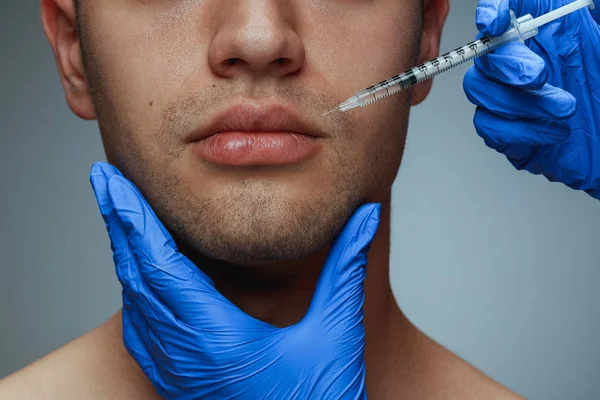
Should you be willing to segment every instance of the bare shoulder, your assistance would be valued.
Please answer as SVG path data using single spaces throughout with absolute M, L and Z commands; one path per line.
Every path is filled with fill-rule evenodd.
M 407 320 L 399 320 L 403 322 L 390 328 L 390 335 L 397 337 L 397 332 L 402 332 L 402 340 L 387 340 L 392 344 L 386 350 L 395 356 L 395 362 L 385 365 L 383 372 L 391 375 L 382 382 L 392 382 L 384 386 L 373 384 L 375 390 L 373 399 L 416 400 L 524 400 L 520 396 L 491 378 L 435 341 Z
M 57 399 L 65 400 L 76 399 L 102 400 L 107 399 L 125 399 L 130 400 L 159 398 L 151 385 L 146 379 L 134 360 L 130 357 L 122 343 L 121 334 L 121 316 L 119 312 L 105 324 L 51 353 L 27 367 L 0 381 L 0 398 L 25 400 L 42 398 L 50 400 Z
M 426 390 L 429 394 L 422 398 L 441 400 L 522 400 L 524 398 L 497 382 L 467 362 L 424 335 L 420 339 L 424 357 L 421 365 L 424 381 L 428 382 Z

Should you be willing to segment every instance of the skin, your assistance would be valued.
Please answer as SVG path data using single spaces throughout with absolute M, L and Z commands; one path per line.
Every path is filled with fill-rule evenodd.
M 69 107 L 80 118 L 98 120 L 108 161 L 119 168 L 140 189 L 186 255 L 211 277 L 220 291 L 248 314 L 277 326 L 287 326 L 299 321 L 306 312 L 331 242 L 357 207 L 366 202 L 382 203 L 381 225 L 371 248 L 365 290 L 367 388 L 371 399 L 514 399 L 518 397 L 427 337 L 408 321 L 396 303 L 389 282 L 391 188 L 401 162 L 411 105 L 422 103 L 431 89 L 430 81 L 380 103 L 377 107 L 320 117 L 353 92 L 437 56 L 449 0 L 426 0 L 422 8 L 418 0 L 322 0 L 300 1 L 145 0 L 82 0 L 79 22 L 73 0 L 42 0 L 42 22 L 56 59 Z M 150 399 L 158 397 L 122 344 L 120 312 L 102 326 L 0 382 L 0 397 L 14 398 L 107 399 Z M 191 152 L 186 136 L 232 102 L 255 103 L 267 99 L 283 102 L 326 134 L 320 154 L 295 166 L 262 168 L 218 168 L 201 160 Z

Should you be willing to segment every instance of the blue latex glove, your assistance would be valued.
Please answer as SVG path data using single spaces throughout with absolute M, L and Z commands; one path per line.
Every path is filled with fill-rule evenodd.
M 126 348 L 162 396 L 173 399 L 366 399 L 364 353 L 363 298 L 363 283 L 366 273 L 367 254 L 378 227 L 380 205 L 372 204 L 361 207 L 352 217 L 332 247 L 321 275 L 309 311 L 301 322 L 291 327 L 278 328 L 250 317 L 217 292 L 211 280 L 187 258 L 177 251 L 174 241 L 137 189 L 113 167 L 107 164 L 97 164 L 92 168 L 91 181 L 110 236 L 118 278 L 123 288 L 123 334 Z
M 596 21 L 600 20 L 600 0 L 594 12 L 583 9 L 542 27 L 539 34 L 525 43 L 512 43 L 476 60 L 474 67 L 469 70 L 465 78 L 464 86 L 468 99 L 478 106 L 474 120 L 476 130 L 488 146 L 504 154 L 516 168 L 543 175 L 551 181 L 561 182 L 572 188 L 584 191 L 600 200 L 600 30 Z M 528 13 L 535 17 L 572 2 L 572 0 L 480 0 L 475 21 L 481 35 L 487 34 L 498 36 L 506 32 L 510 22 L 509 8 L 513 10 L 518 17 Z

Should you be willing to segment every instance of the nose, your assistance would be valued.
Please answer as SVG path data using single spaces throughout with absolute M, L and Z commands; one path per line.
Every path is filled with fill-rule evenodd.
M 232 78 L 242 75 L 283 77 L 292 74 L 300 69 L 304 63 L 305 53 L 302 41 L 292 26 L 290 11 L 284 7 L 289 3 L 275 0 L 240 0 L 235 2 L 236 7 L 223 7 L 219 15 L 219 22 L 208 51 L 208 62 L 211 69 L 215 74 L 227 78 Z

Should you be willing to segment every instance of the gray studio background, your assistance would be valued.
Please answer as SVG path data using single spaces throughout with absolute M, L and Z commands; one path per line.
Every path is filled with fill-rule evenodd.
M 436 79 L 433 92 L 424 105 L 414 109 L 405 158 L 395 187 L 393 225 L 392 280 L 399 303 L 415 324 L 438 341 L 508 387 L 533 400 L 600 399 L 600 293 L 595 289 L 600 282 L 600 203 L 582 194 L 513 169 L 505 159 L 485 147 L 472 126 L 473 107 L 466 100 L 461 87 L 465 66 Z M 120 288 L 114 275 L 109 242 L 88 181 L 90 166 L 105 158 L 96 125 L 78 120 L 67 107 L 52 55 L 39 23 L 38 0 L 3 2 L 0 21 L 0 377 L 7 375 L 106 321 L 120 306 Z M 474 38 L 475 1 L 454 1 L 441 46 L 445 51 Z

